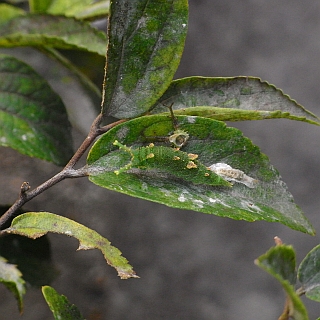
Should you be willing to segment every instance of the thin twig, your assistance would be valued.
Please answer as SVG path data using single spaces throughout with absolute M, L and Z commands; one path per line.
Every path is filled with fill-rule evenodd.
M 98 129 L 99 135 L 104 133 L 106 132 L 117 125 L 122 123 L 128 121 L 128 119 L 123 119 L 119 120 L 110 124 L 104 126 Z
M 100 135 L 99 127 L 102 119 L 102 114 L 99 114 L 92 124 L 89 132 L 87 136 L 76 152 L 65 167 L 66 168 L 73 168 L 88 148 L 96 138 L 96 137 Z
M 61 181 L 67 178 L 83 177 L 87 175 L 85 170 L 83 168 L 78 170 L 72 169 L 66 168 L 68 169 L 64 169 L 60 172 L 37 187 L 33 190 L 29 191 L 20 192 L 20 196 L 16 201 L 0 218 L 0 231 L 6 223 L 14 217 L 16 212 L 26 203 L 35 197 L 51 187 Z M 26 182 L 24 182 L 21 187 L 21 190 L 23 190 L 24 185 L 29 184 Z
M 279 320 L 288 320 L 290 316 L 290 299 L 287 295 L 286 299 L 284 309 L 282 313 L 278 319 Z
M 16 201 L 0 218 L 0 230 L 2 230 L 7 222 L 13 219 L 17 215 L 16 212 L 26 203 L 35 197 L 59 182 L 67 178 L 74 178 L 88 176 L 86 167 L 78 169 L 74 169 L 75 165 L 83 155 L 96 138 L 103 133 L 106 132 L 115 126 L 127 120 L 120 120 L 108 125 L 99 128 L 102 120 L 102 114 L 99 114 L 97 118 L 94 121 L 86 138 L 75 153 L 63 170 L 58 173 L 54 176 L 31 191 L 29 191 L 29 183 L 24 181 L 20 189 L 19 197 Z

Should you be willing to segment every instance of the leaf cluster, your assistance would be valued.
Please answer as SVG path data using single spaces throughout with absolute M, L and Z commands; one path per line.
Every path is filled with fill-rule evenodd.
M 173 80 L 182 55 L 187 32 L 188 18 L 188 0 L 131 0 L 95 1 L 29 0 L 29 12 L 8 4 L 0 4 L 0 47 L 7 48 L 27 46 L 39 51 L 71 70 L 85 88 L 99 96 L 99 91 L 88 77 L 62 53 L 71 50 L 82 51 L 104 56 L 107 50 L 101 109 L 82 145 L 74 153 L 71 132 L 72 127 L 63 101 L 43 77 L 26 63 L 6 54 L 0 54 L 0 146 L 12 148 L 23 154 L 52 162 L 65 168 L 34 190 L 26 182 L 22 184 L 19 199 L 0 217 L 1 237 L 8 245 L 0 247 L 1 254 L 5 257 L 0 259 L 0 280 L 15 294 L 21 311 L 26 277 L 22 278 L 20 271 L 22 265 L 33 263 L 18 260 L 19 253 L 9 258 L 3 248 L 10 245 L 10 237 L 21 236 L 36 239 L 52 232 L 77 238 L 80 244 L 78 250 L 99 249 L 109 265 L 115 268 L 121 279 L 138 278 L 129 263 L 109 241 L 94 231 L 70 219 L 48 212 L 29 212 L 21 214 L 17 211 L 26 203 L 55 184 L 66 178 L 85 177 L 98 186 L 172 207 L 191 210 L 239 220 L 279 222 L 293 229 L 313 235 L 315 231 L 294 200 L 280 176 L 267 157 L 240 130 L 226 126 L 225 121 L 261 120 L 282 118 L 320 125 L 320 119 L 273 85 L 254 77 L 191 77 Z M 293 248 L 279 244 L 257 260 L 257 264 L 277 278 L 283 286 L 288 296 L 284 318 L 307 319 L 305 308 L 299 299 L 299 294 L 304 293 L 312 299 L 319 300 L 318 267 L 318 247 L 311 251 L 299 267 L 298 277 L 303 286 L 296 293 L 293 289 L 297 280 Z M 52 288 L 44 285 L 42 291 L 56 319 L 83 319 L 78 310 Z M 108 15 L 108 36 L 94 27 L 90 22 Z M 85 167 L 76 170 L 75 165 L 92 144 Z M 52 267 L 51 271 L 38 286 L 49 284 L 56 270 Z M 27 244 L 21 242 L 21 251 Z

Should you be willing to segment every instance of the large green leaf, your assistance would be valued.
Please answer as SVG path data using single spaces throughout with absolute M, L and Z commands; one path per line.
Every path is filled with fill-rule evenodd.
M 103 113 L 119 118 L 129 118 L 138 116 L 147 111 L 161 96 L 169 85 L 180 61 L 184 45 L 187 30 L 188 8 L 188 0 L 170 0 L 166 1 L 152 0 L 120 0 L 112 2 L 110 7 L 109 38 L 106 73 L 104 90 Z
M 18 305 L 20 312 L 22 312 L 23 306 L 23 296 L 25 293 L 25 283 L 21 276 L 22 276 L 21 272 L 19 271 L 15 265 L 7 263 L 7 260 L 0 256 L 0 283 L 4 284 L 13 294 L 17 300 L 18 301 Z
M 77 307 L 69 302 L 67 298 L 63 295 L 58 294 L 56 290 L 49 286 L 45 286 L 42 288 L 42 292 L 45 299 L 56 320 L 84 320 L 84 319 Z
M 197 182 L 193 183 L 173 171 L 182 169 L 175 167 L 175 158 L 168 162 L 164 155 L 157 154 L 163 162 L 159 167 L 145 165 L 144 160 L 148 161 L 144 151 L 138 147 L 147 146 L 151 142 L 158 146 L 171 147 L 168 142 L 159 142 L 159 137 L 169 137 L 173 130 L 172 118 L 159 115 L 156 116 L 146 116 L 131 120 L 115 127 L 105 134 L 95 143 L 87 158 L 89 179 L 96 184 L 106 188 L 141 198 L 165 204 L 172 207 L 187 209 L 213 214 L 238 220 L 243 219 L 249 221 L 261 220 L 280 222 L 294 229 L 313 234 L 314 230 L 295 203 L 285 184 L 281 180 L 278 172 L 269 162 L 268 158 L 237 129 L 228 127 L 222 122 L 200 117 L 178 116 L 177 121 L 180 130 L 185 130 L 190 136 L 186 143 L 180 150 L 185 153 L 198 155 L 197 160 L 207 167 L 217 163 L 223 163 L 242 171 L 253 181 L 259 181 L 249 186 L 245 184 L 244 177 L 237 180 L 232 187 L 217 187 L 204 182 Z M 134 150 L 136 159 L 141 162 L 141 166 L 130 166 L 133 156 L 129 153 L 114 145 L 116 139 Z M 171 169 L 164 170 L 164 166 L 171 166 Z M 231 173 L 239 172 L 232 169 Z
M 298 274 L 299 279 L 302 284 L 302 288 L 308 298 L 320 302 L 320 244 L 310 251 L 301 263 L 299 267 Z
M 30 67 L 24 63 L 12 57 L 5 55 L 0 55 L 0 145 L 10 147 L 26 155 L 54 162 L 59 165 L 63 165 L 69 160 L 73 153 L 72 148 L 72 144 L 71 127 L 68 120 L 65 107 L 61 99 L 51 88 L 45 80 Z
M 78 19 L 91 19 L 101 17 L 106 17 L 109 12 L 110 2 L 109 0 L 101 0 L 97 1 L 91 0 L 52 0 L 51 6 L 48 8 L 47 12 L 51 14 L 62 14 L 69 17 L 74 17 Z
M 277 245 L 254 261 L 257 265 L 277 279 L 280 283 L 285 291 L 289 300 L 288 301 L 288 312 L 291 317 L 295 320 L 309 320 L 306 308 L 305 307 L 295 290 L 294 286 L 296 282 L 295 263 L 295 252 L 292 246 L 284 245 Z
M 74 237 L 78 239 L 80 243 L 78 250 L 99 249 L 103 254 L 108 264 L 115 268 L 122 279 L 126 279 L 132 277 L 136 278 L 137 277 L 126 259 L 121 254 L 120 250 L 112 246 L 108 240 L 96 232 L 74 221 L 61 216 L 46 212 L 28 212 L 17 217 L 13 220 L 10 228 L 6 228 L 4 232 L 11 234 L 16 234 L 28 237 L 34 239 L 38 238 L 50 232 L 52 232 Z
M 50 284 L 56 277 L 59 273 L 54 263 L 51 258 L 51 252 L 50 243 L 48 237 L 46 236 L 35 240 L 17 235 L 7 235 L 0 238 L 0 255 L 7 259 L 9 263 L 16 264 L 21 272 L 22 272 L 24 280 L 32 286 L 39 287 L 46 284 Z
M 106 52 L 106 43 L 107 45 L 106 35 L 102 32 L 92 27 L 88 23 L 71 18 L 67 18 L 63 16 L 58 16 L 43 14 L 29 14 L 31 15 L 19 16 L 12 19 L 6 23 L 2 24 L 0 30 L 0 46 L 5 47 L 28 46 L 32 46 L 39 47 L 44 46 L 53 47 L 61 49 L 70 49 L 85 50 L 90 52 L 94 52 L 100 55 L 104 56 Z
M 195 115 L 225 121 L 258 120 L 278 118 L 286 118 L 294 120 L 305 121 L 314 124 L 320 125 L 320 119 L 310 112 L 305 109 L 295 101 L 274 86 L 257 78 L 249 77 L 215 78 L 193 77 L 174 80 L 164 94 L 153 107 L 152 113 L 168 112 L 166 106 L 173 104 L 173 108 L 176 114 Z

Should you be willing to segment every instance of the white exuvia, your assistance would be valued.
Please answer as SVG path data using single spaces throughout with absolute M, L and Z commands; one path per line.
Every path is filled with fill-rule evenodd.
M 232 168 L 230 165 L 223 163 L 215 163 L 208 168 L 212 171 L 213 171 L 220 176 L 226 180 L 232 182 L 236 182 L 241 183 L 245 185 L 250 188 L 255 188 L 258 182 L 258 180 L 254 179 L 247 175 L 242 171 L 237 169 Z

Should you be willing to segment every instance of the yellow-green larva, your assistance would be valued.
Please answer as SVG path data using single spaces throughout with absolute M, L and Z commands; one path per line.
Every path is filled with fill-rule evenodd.
M 231 186 L 230 183 L 214 172 L 210 170 L 197 159 L 197 155 L 187 153 L 173 148 L 161 146 L 154 146 L 154 144 L 145 147 L 133 148 L 127 147 L 116 140 L 113 144 L 119 147 L 119 149 L 128 152 L 131 156 L 130 162 L 116 171 L 114 171 L 116 175 L 127 171 L 131 169 L 148 170 L 156 175 L 157 172 L 162 172 L 177 178 L 197 184 L 201 184 L 217 186 Z M 138 174 L 136 170 L 134 170 L 136 174 Z

